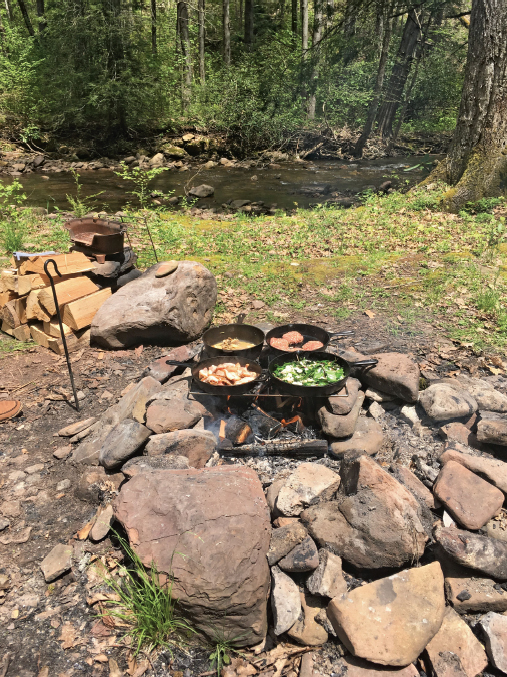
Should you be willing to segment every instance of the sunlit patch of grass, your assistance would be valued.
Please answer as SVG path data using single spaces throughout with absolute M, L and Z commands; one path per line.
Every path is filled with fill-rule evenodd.
M 22 352 L 30 349 L 34 347 L 34 342 L 27 342 L 19 341 L 12 337 L 7 334 L 0 332 L 0 359 L 7 357 L 10 354 L 14 352 Z

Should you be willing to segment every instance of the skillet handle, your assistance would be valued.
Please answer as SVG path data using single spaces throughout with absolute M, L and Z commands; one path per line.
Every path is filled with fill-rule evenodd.
M 192 366 L 190 362 L 183 362 L 172 360 L 166 360 L 165 364 L 172 366 L 184 366 L 188 367 Z
M 378 364 L 378 360 L 373 358 L 369 359 L 355 362 L 349 362 L 350 367 L 354 367 L 371 366 Z
M 341 337 L 354 335 L 355 332 L 352 330 L 343 330 L 345 331 L 334 332 L 330 332 L 330 337 L 331 335 L 332 339 Z

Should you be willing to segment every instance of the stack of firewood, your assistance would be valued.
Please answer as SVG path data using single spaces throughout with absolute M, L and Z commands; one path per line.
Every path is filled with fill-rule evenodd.
M 78 251 L 66 254 L 38 255 L 11 260 L 11 267 L 0 272 L 0 327 L 2 331 L 22 341 L 33 339 L 36 343 L 52 350 L 58 354 L 63 354 L 63 347 L 54 299 L 49 278 L 44 271 L 45 260 L 52 259 L 56 262 L 61 278 L 54 271 L 53 265 L 49 264 L 49 270 L 54 280 L 61 317 L 69 351 L 76 350 L 89 341 L 89 328 L 96 312 L 111 294 L 111 288 L 101 289 L 85 274 L 95 269 L 97 263 Z

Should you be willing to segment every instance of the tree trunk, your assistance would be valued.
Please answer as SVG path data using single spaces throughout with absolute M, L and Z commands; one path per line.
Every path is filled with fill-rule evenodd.
M 38 19 L 38 29 L 40 34 L 42 34 L 46 28 L 47 24 L 45 20 L 45 11 L 44 0 L 36 0 L 36 7 Z
M 240 32 L 243 26 L 244 17 L 243 10 L 243 0 L 239 0 L 239 24 L 238 22 L 239 28 L 239 30 Z
M 327 0 L 326 7 L 326 15 L 325 28 L 329 28 L 332 23 L 335 10 L 335 4 L 334 0 Z
M 157 54 L 157 13 L 156 0 L 151 0 L 151 32 L 152 52 L 153 56 Z
M 223 0 L 223 60 L 225 65 L 229 66 L 231 62 L 231 44 L 230 21 L 230 0 Z
M 308 43 L 308 0 L 300 0 L 301 4 L 301 15 L 302 37 L 302 51 L 303 59 L 307 57 Z
M 24 0 L 18 0 L 18 4 L 21 12 L 27 29 L 30 36 L 34 37 L 34 31 L 27 9 Z
M 411 10 L 407 18 L 396 60 L 394 64 L 384 98 L 384 102 L 380 108 L 378 116 L 378 131 L 387 141 L 392 135 L 392 127 L 412 65 L 413 60 L 421 38 L 421 25 L 415 10 Z
M 199 75 L 201 84 L 205 85 L 205 0 L 198 0 L 198 31 L 199 53 Z
M 323 10 L 323 0 L 314 0 L 314 20 L 312 42 L 312 70 L 310 78 L 311 80 L 311 92 L 308 104 L 308 118 L 313 120 L 315 118 L 316 106 L 316 95 L 315 91 L 319 73 L 319 45 L 322 38 Z
M 182 87 L 182 107 L 184 111 L 188 108 L 190 101 L 192 78 L 191 55 L 190 47 L 189 30 L 188 5 L 184 0 L 177 3 L 177 33 L 179 37 L 179 44 L 181 51 L 183 62 Z
M 5 6 L 9 22 L 12 22 L 13 18 L 12 11 L 10 3 L 10 0 L 5 0 Z
M 244 37 L 244 41 L 246 49 L 250 52 L 253 50 L 254 34 L 254 0 L 245 0 L 245 13 L 244 22 L 245 26 Z
M 447 157 L 434 171 L 426 181 L 441 178 L 454 187 L 444 195 L 444 206 L 451 211 L 458 211 L 468 202 L 474 202 L 484 197 L 507 195 L 507 89 L 506 85 L 507 71 L 507 0 L 473 0 L 470 21 L 467 62 L 457 124 Z
M 291 5 L 291 29 L 294 39 L 294 43 L 296 43 L 298 31 L 298 0 L 292 0 Z
M 388 57 L 392 26 L 392 21 L 387 17 L 384 31 L 381 51 L 379 63 L 374 90 L 372 99 L 369 105 L 367 119 L 361 135 L 358 140 L 354 149 L 354 156 L 361 157 L 366 143 L 371 134 L 376 117 L 380 100 Z

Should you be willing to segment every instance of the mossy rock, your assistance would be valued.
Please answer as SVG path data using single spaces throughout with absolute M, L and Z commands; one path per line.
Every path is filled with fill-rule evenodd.
M 160 151 L 165 155 L 171 158 L 176 159 L 182 159 L 188 157 L 188 153 L 183 149 L 168 143 L 167 143 L 160 146 Z

